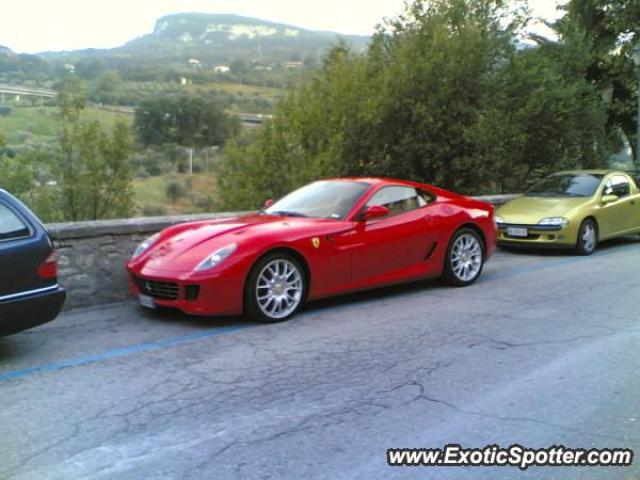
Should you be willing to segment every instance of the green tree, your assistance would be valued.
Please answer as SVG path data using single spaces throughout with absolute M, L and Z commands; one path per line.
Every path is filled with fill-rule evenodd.
M 51 178 L 45 173 L 50 157 L 49 152 L 41 151 L 25 151 L 16 156 L 11 156 L 0 154 L 0 188 L 6 189 L 26 203 L 45 222 L 52 222 L 64 220 L 59 208 L 59 200 L 56 186 L 46 183 Z M 0 151 L 4 140 L 0 137 Z
M 97 121 L 88 122 L 82 119 L 84 104 L 82 96 L 68 91 L 72 87 L 67 84 L 58 97 L 59 101 L 60 114 L 63 124 L 55 154 L 53 171 L 58 183 L 61 206 L 65 220 L 82 220 L 121 217 L 129 216 L 133 208 L 132 171 L 129 160 L 132 147 L 132 139 L 130 131 L 126 124 L 118 122 L 109 131 Z M 77 85 L 74 80 L 71 85 Z
M 200 96 L 188 95 L 166 96 L 150 98 L 142 101 L 136 109 L 134 124 L 134 128 L 138 141 L 144 145 L 163 145 L 169 143 L 175 143 L 186 147 L 199 148 L 218 145 L 222 145 L 228 137 L 239 130 L 239 120 L 235 117 L 226 114 L 221 104 L 215 100 Z
M 404 14 L 380 27 L 365 55 L 354 54 L 342 43 L 332 49 L 317 72 L 290 92 L 289 96 L 277 107 L 275 117 L 252 143 L 228 142 L 218 177 L 223 208 L 256 208 L 265 198 L 277 197 L 298 186 L 319 177 L 339 175 L 376 175 L 408 178 L 436 184 L 468 194 L 492 191 L 519 190 L 534 176 L 562 167 L 597 164 L 603 121 L 600 92 L 582 77 L 574 78 L 569 69 L 540 49 L 516 51 L 516 35 L 526 19 L 520 11 L 508 10 L 506 0 L 430 0 L 411 3 Z
M 114 105 L 119 103 L 124 91 L 124 83 L 118 71 L 114 70 L 109 70 L 100 74 L 96 79 L 94 83 L 92 97 L 96 102 L 101 103 Z
M 596 87 L 609 99 L 607 103 L 607 121 L 606 126 L 608 135 L 617 137 L 620 128 L 629 139 L 635 138 L 636 128 L 636 99 L 638 94 L 633 62 L 631 57 L 634 44 L 638 42 L 638 34 L 640 30 L 640 3 L 636 0 L 570 0 L 564 8 L 566 14 L 553 26 L 560 38 L 559 42 L 551 42 L 545 39 L 539 39 L 545 46 L 564 51 L 564 55 L 574 55 L 579 51 L 582 58 L 580 66 L 574 73 Z
M 86 107 L 86 93 L 84 84 L 77 76 L 69 75 L 62 81 L 56 85 L 57 95 L 56 99 L 59 110 L 59 118 L 66 124 L 75 124 L 79 122 L 81 114 Z

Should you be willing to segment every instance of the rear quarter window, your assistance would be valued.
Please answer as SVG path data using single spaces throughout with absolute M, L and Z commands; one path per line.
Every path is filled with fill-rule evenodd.
M 28 227 L 12 208 L 0 202 L 0 241 L 22 238 L 30 235 L 30 230 Z

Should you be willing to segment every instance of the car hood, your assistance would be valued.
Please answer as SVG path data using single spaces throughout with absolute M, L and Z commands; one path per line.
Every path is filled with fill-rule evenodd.
M 496 215 L 500 216 L 505 223 L 512 224 L 535 225 L 542 219 L 548 217 L 568 217 L 574 209 L 578 208 L 590 201 L 590 198 L 580 197 L 544 197 L 522 196 L 504 205 L 497 210 Z
M 238 244 L 238 255 L 246 254 L 251 247 L 249 240 L 256 239 L 261 236 L 271 236 L 274 240 L 278 239 L 287 241 L 295 238 L 299 233 L 314 229 L 319 224 L 331 225 L 330 221 L 319 219 L 314 219 L 272 216 L 268 215 L 250 215 L 220 220 L 189 223 L 168 229 L 162 236 L 160 241 L 151 248 L 144 259 L 144 270 L 150 274 L 163 272 L 180 273 L 193 272 L 202 261 L 217 250 L 233 243 Z

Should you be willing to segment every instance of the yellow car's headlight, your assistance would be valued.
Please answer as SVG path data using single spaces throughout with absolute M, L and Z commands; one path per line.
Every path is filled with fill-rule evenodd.
M 569 225 L 569 221 L 567 218 L 563 217 L 548 217 L 540 220 L 538 224 L 540 225 L 559 226 Z

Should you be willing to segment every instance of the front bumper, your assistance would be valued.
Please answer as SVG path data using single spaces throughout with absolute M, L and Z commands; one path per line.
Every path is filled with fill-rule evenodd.
M 513 224 L 498 224 L 498 245 L 511 246 L 550 247 L 565 248 L 571 248 L 576 246 L 578 233 L 575 227 L 571 224 L 563 226 L 553 225 L 535 225 Z M 527 229 L 527 237 L 514 236 L 509 234 L 509 228 L 514 228 Z
M 152 273 L 146 272 L 142 274 L 129 269 L 129 288 L 132 295 L 137 298 L 142 294 L 153 298 L 155 305 L 159 307 L 175 308 L 189 315 L 207 316 L 228 315 L 238 315 L 243 313 L 243 291 L 244 277 L 227 272 L 223 274 L 211 275 L 204 277 L 156 272 Z
M 4 336 L 26 330 L 51 321 L 55 319 L 59 314 L 63 306 L 66 299 L 66 293 L 63 288 L 59 288 L 43 293 L 34 295 L 30 295 L 6 301 L 0 303 L 0 336 Z

